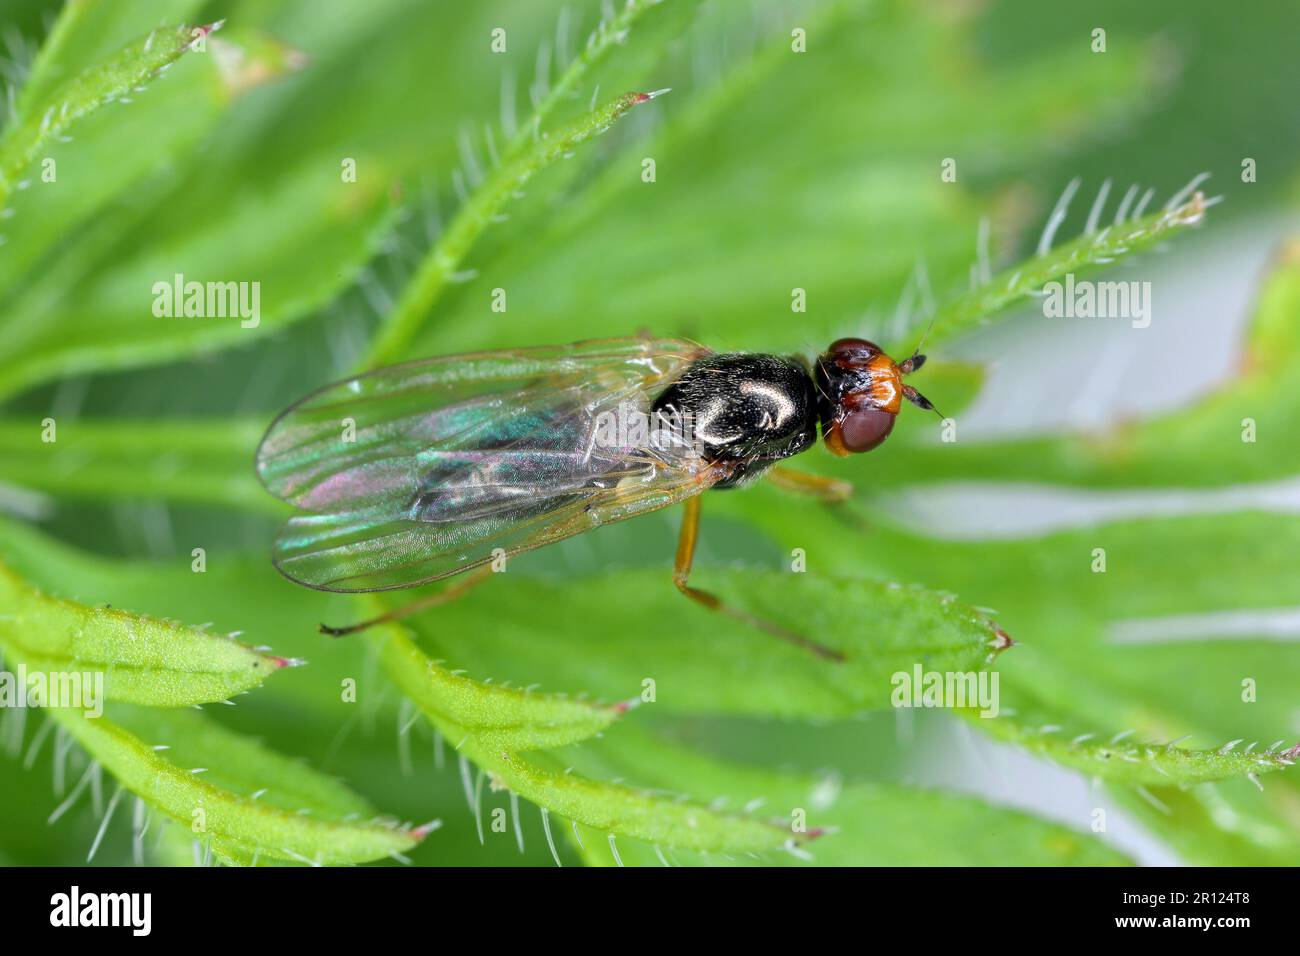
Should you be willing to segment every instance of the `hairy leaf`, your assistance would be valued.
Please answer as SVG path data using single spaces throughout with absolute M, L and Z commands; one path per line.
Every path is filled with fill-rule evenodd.
M 221 25 L 212 24 L 202 27 L 166 27 L 156 30 L 124 48 L 115 56 L 64 84 L 49 95 L 47 104 L 39 103 L 0 139 L 0 211 L 4 208 L 11 192 L 22 185 L 19 178 L 44 144 L 61 136 L 77 121 L 94 111 L 134 92 L 157 76 Z
M 743 766 L 688 750 L 661 735 L 629 730 L 612 739 L 565 753 L 582 771 L 621 775 L 657 789 L 682 790 L 711 805 L 732 806 L 761 803 L 761 813 L 784 816 L 817 836 L 786 855 L 725 855 L 727 862 L 768 864 L 779 862 L 840 866 L 953 865 L 1114 865 L 1129 862 L 1094 836 L 1008 808 L 990 805 L 976 798 L 890 784 L 846 783 L 836 775 L 817 777 Z M 686 852 L 666 852 L 645 843 L 608 839 L 606 834 L 584 828 L 579 839 L 583 860 L 594 865 L 715 864 L 719 859 Z
M 669 799 L 660 794 L 572 775 L 543 752 L 526 758 L 502 745 L 515 744 L 527 750 L 541 744 L 569 743 L 589 736 L 619 713 L 615 709 L 569 706 L 557 699 L 529 699 L 523 695 L 471 681 L 454 681 L 399 633 L 383 636 L 382 659 L 386 670 L 397 685 L 407 691 L 434 726 L 454 743 L 463 760 L 470 759 L 491 777 L 493 789 L 504 788 L 566 819 L 653 843 L 707 851 L 754 852 L 779 848 L 792 839 L 790 832 L 755 816 L 714 812 L 701 805 Z M 469 727 L 455 723 L 455 717 L 472 722 Z
M 413 625 L 441 655 L 486 676 L 580 689 L 598 698 L 627 701 L 653 683 L 655 708 L 686 713 L 747 713 L 809 718 L 843 716 L 890 706 L 894 674 L 921 664 L 932 670 L 974 671 L 985 667 L 1010 641 L 990 619 L 943 594 L 874 580 L 749 569 L 724 572 L 700 567 L 693 582 L 741 610 L 842 651 L 846 661 L 829 661 L 749 625 L 689 604 L 672 585 L 666 571 L 620 571 L 559 584 L 508 575 L 502 580 L 491 579 L 462 599 L 416 620 Z M 536 608 L 545 607 L 570 625 L 558 629 L 538 621 Z M 491 607 L 493 626 L 489 631 L 472 626 Z M 600 614 L 589 613 L 591 595 L 603 595 Z
M 500 166 L 493 170 L 459 211 L 447 230 L 427 255 L 389 318 L 376 338 L 367 364 L 374 366 L 390 363 L 402 355 L 416 336 L 442 291 L 453 280 L 461 264 L 481 232 L 489 225 L 511 198 L 537 173 L 570 153 L 583 142 L 603 132 L 635 106 L 651 100 L 655 94 L 631 92 L 618 97 L 554 134 L 532 140 L 529 146 L 508 151 Z M 640 9 L 644 4 L 627 8 Z
M 932 428 L 916 428 L 914 422 L 900 422 L 900 431 L 909 439 L 873 461 L 872 479 L 878 483 L 907 484 L 964 479 L 1052 482 L 1099 489 L 1220 487 L 1288 478 L 1297 470 L 1290 439 L 1300 428 L 1300 335 L 1293 317 L 1300 311 L 1300 244 L 1293 240 L 1282 245 L 1275 267 L 1261 287 L 1244 355 L 1236 376 L 1188 408 L 1139 422 L 1121 423 L 1095 434 L 988 441 L 934 442 Z M 1253 441 L 1243 440 L 1248 426 L 1254 429 Z
M 615 721 L 627 709 L 627 705 L 600 705 L 559 695 L 543 694 L 477 681 L 449 669 L 424 655 L 400 626 L 386 626 L 374 639 L 379 646 L 380 659 L 399 688 L 426 713 L 436 714 L 488 750 L 518 752 L 561 746 L 596 735 Z
M 1045 286 L 1068 275 L 1101 265 L 1113 263 L 1124 257 L 1149 249 L 1179 232 L 1201 223 L 1204 219 L 1207 201 L 1201 193 L 1193 192 L 1188 199 L 1184 193 L 1177 194 L 1164 209 L 1140 218 L 1122 219 L 1095 232 L 1088 232 L 1055 249 L 1042 249 L 1036 257 L 1009 270 L 981 281 L 977 288 L 942 307 L 933 316 L 927 341 L 936 344 L 991 321 L 1010 305 L 1028 296 L 1044 294 Z M 1049 221 L 1044 238 L 1047 242 L 1067 210 L 1063 201 Z M 1072 184 L 1064 199 L 1072 195 L 1076 184 Z
M 940 182 L 940 160 L 959 156 L 962 178 L 1025 165 L 1087 131 L 1102 115 L 1132 115 L 1152 81 L 1143 65 L 1150 50 L 1133 46 L 1098 57 L 1069 48 L 1047 50 L 1013 66 L 980 60 L 961 21 L 919 17 L 908 4 L 855 1 L 811 6 L 798 19 L 812 44 L 807 56 L 791 52 L 794 17 L 748 24 L 719 9 L 693 54 L 657 68 L 654 83 L 675 89 L 664 101 L 664 121 L 649 139 L 637 138 L 595 169 L 575 168 L 562 204 L 547 196 L 519 202 L 499 244 L 474 258 L 478 276 L 448 296 L 447 308 L 410 350 L 412 356 L 474 350 L 496 341 L 483 317 L 492 289 L 509 278 L 511 335 L 522 342 L 561 342 L 590 336 L 595 321 L 602 335 L 633 334 L 642 329 L 685 334 L 716 348 L 776 351 L 821 349 L 838 335 L 866 335 L 887 344 L 894 337 L 900 294 L 921 261 L 931 286 L 942 296 L 958 277 L 963 284 L 976 246 L 977 224 L 989 201 L 974 202 L 962 185 Z M 792 289 L 807 292 L 807 313 L 791 313 Z M 641 163 L 648 157 L 656 161 L 656 181 L 642 182 Z M 997 220 L 1013 237 L 1024 225 L 1008 215 Z
M 0 564 L 0 649 L 33 672 L 89 672 L 102 675 L 106 699 L 165 707 L 183 706 L 224 700 L 261 684 L 267 675 L 291 663 L 288 659 L 267 656 L 227 637 L 210 634 L 203 630 L 110 607 L 89 607 L 41 593 Z
M 1243 777 L 1251 778 L 1293 765 L 1300 754 L 1300 744 L 1287 750 L 1277 746 L 1256 750 L 1257 744 L 1234 740 L 1215 750 L 1198 750 L 1178 746 L 1173 742 L 1144 742 L 1125 731 L 1100 740 L 1095 733 L 1083 733 L 1070 737 L 1057 725 L 1026 726 L 1020 718 L 1004 714 L 994 719 L 973 721 L 983 730 L 1060 764 L 1120 785 L 1179 786 Z
M 143 721 L 149 735 L 147 741 L 105 718 L 88 719 L 73 710 L 50 711 L 72 736 L 127 789 L 169 817 L 189 827 L 221 857 L 232 863 L 253 864 L 263 857 L 319 865 L 357 863 L 398 855 L 413 847 L 428 831 L 377 820 L 366 803 L 336 782 L 191 713 L 149 714 Z
M 114 54 L 135 37 L 145 35 L 153 25 L 192 22 L 201 4 L 201 0 L 80 0 L 61 5 L 50 31 L 41 44 L 19 92 L 16 104 L 20 114 L 30 113 L 49 98 L 56 88 L 91 69 Z
M 630 0 L 617 15 L 604 15 L 587 42 L 519 128 L 502 130 L 509 137 L 498 163 L 466 199 L 443 234 L 426 255 L 372 344 L 366 365 L 383 365 L 403 356 L 449 283 L 454 281 L 460 266 L 482 232 L 500 215 L 501 211 L 532 177 L 561 158 L 568 158 L 580 144 L 606 130 L 635 106 L 650 100 L 659 93 L 628 92 L 596 108 L 594 95 L 590 111 L 557 130 L 544 129 L 568 99 L 572 98 L 593 71 L 638 27 L 648 11 L 661 4 L 663 0 Z M 697 0 L 676 0 L 670 7 L 677 17 L 693 14 Z

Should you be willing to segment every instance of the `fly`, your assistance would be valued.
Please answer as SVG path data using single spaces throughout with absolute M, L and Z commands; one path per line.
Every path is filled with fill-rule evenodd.
M 870 451 L 888 438 L 904 400 L 929 411 L 934 407 L 903 379 L 926 361 L 919 351 L 899 364 L 869 340 L 840 338 L 810 364 L 798 358 L 752 353 L 717 353 L 688 340 L 630 338 L 433 358 L 382 368 L 320 389 L 291 406 L 272 423 L 257 452 L 257 474 L 270 492 L 300 509 L 276 537 L 272 559 L 281 573 L 298 584 L 329 592 L 364 592 L 411 588 L 479 568 L 494 559 L 544 546 L 595 527 L 683 502 L 686 508 L 674 566 L 674 583 L 685 596 L 829 659 L 842 659 L 840 652 L 738 609 L 689 584 L 703 491 L 741 486 L 767 474 L 782 486 L 835 501 L 848 496 L 847 483 L 772 467 L 814 446 L 819 431 L 828 450 L 839 456 Z M 453 598 L 479 578 L 475 575 L 377 619 L 324 633 L 346 634 Z

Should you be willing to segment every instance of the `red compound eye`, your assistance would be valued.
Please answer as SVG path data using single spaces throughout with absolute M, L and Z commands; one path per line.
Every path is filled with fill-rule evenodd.
M 849 412 L 838 424 L 838 429 L 840 442 L 846 451 L 855 453 L 869 451 L 880 445 L 890 435 L 896 419 L 896 414 L 883 409 L 870 407 Z

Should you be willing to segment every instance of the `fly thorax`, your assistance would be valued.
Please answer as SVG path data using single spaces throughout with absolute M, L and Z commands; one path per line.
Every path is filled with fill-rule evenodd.
M 709 356 L 695 363 L 654 402 L 654 411 L 689 422 L 696 450 L 704 460 L 751 460 L 769 463 L 804 451 L 815 442 L 815 392 L 809 373 L 796 362 L 773 355 L 749 354 L 723 354 Z

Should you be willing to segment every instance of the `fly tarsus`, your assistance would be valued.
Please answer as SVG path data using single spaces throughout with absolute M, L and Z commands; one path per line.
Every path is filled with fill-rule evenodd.
M 470 571 L 463 577 L 438 591 L 369 619 L 343 627 L 334 627 L 323 623 L 319 625 L 319 633 L 335 637 L 339 637 L 363 631 L 374 626 L 401 620 L 425 609 L 447 603 L 454 600 L 479 583 L 491 574 L 491 567 L 481 566 Z

